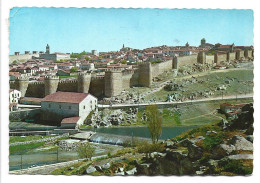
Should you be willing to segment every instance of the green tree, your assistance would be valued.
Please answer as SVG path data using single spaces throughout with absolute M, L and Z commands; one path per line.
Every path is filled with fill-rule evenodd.
M 123 64 L 127 64 L 127 61 L 126 60 L 122 60 L 121 63 Z
M 17 60 L 15 60 L 11 63 L 13 64 L 17 64 L 18 63 Z
M 157 143 L 162 133 L 162 116 L 159 110 L 158 109 L 157 105 L 150 105 L 146 106 L 145 112 L 147 116 L 147 125 L 150 133 L 151 139 L 153 144 Z
M 79 71 L 78 70 L 78 68 L 76 67 L 72 67 L 70 70 L 71 73 Z
M 88 158 L 92 159 L 90 158 L 94 155 L 95 149 L 90 143 L 83 143 L 79 145 L 77 149 L 77 152 L 80 158 Z

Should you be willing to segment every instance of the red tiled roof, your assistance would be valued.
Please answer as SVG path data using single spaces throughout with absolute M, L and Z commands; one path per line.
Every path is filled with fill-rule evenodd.
M 77 123 L 80 118 L 81 117 L 76 116 L 78 117 L 74 117 L 64 118 L 61 122 L 61 124 L 66 124 Z
M 88 93 L 84 93 L 68 92 L 58 92 L 51 94 L 45 97 L 42 101 L 56 102 L 71 103 L 79 103 L 86 98 L 89 94 Z

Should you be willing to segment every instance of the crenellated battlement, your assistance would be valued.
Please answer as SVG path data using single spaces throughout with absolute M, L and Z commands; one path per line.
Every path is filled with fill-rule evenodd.
M 47 80 L 59 80 L 59 77 L 58 76 L 48 75 L 49 76 L 45 76 L 44 79 Z
M 93 76 L 92 75 L 91 80 L 102 80 L 106 77 L 103 75 L 101 76 Z
M 78 73 L 78 77 L 84 76 L 88 76 L 91 75 L 91 72 L 83 71 L 85 72 L 82 72 Z
M 74 80 L 61 80 L 58 82 L 63 84 L 64 83 L 77 83 L 79 81 L 76 79 L 72 79 Z
M 133 70 L 126 70 L 122 72 L 123 77 L 124 76 L 126 75 L 130 75 L 134 74 L 135 71 Z
M 26 76 L 19 76 L 21 77 L 17 77 L 16 80 L 19 81 L 29 81 L 29 78 Z
M 29 82 L 30 85 L 39 85 L 44 84 L 44 81 L 32 81 L 34 82 Z

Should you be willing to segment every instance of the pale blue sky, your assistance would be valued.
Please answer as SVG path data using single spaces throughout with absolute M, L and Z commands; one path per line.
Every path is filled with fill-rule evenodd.
M 120 49 L 123 45 L 131 47 L 141 49 L 153 46 L 168 45 L 168 46 L 183 45 L 188 41 L 190 45 L 199 46 L 201 38 L 206 38 L 207 42 L 214 44 L 218 42 L 223 44 L 248 45 L 253 45 L 253 10 L 206 10 L 184 9 L 113 9 L 77 8 L 13 8 L 10 12 L 10 55 L 17 51 L 23 52 L 26 51 L 45 51 L 45 47 L 47 43 L 50 45 L 51 52 L 73 52 L 90 51 L 93 49 L 100 51 L 115 51 Z

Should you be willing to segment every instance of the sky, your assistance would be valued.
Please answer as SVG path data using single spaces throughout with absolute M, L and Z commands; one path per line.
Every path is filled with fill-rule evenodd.
M 84 51 L 98 50 L 99 52 L 108 51 L 117 51 L 124 45 L 132 48 L 143 49 L 148 47 L 166 45 L 170 46 L 185 45 L 187 41 L 191 46 L 199 46 L 201 38 L 205 38 L 207 43 L 212 43 L 231 44 L 248 46 L 253 45 L 253 10 L 247 10 L 194 9 L 121 9 L 89 8 L 14 8 L 10 10 L 9 43 L 10 54 L 14 54 L 15 50 L 22 53 L 25 51 L 45 51 L 46 44 L 49 44 L 51 52 L 78 53 Z

